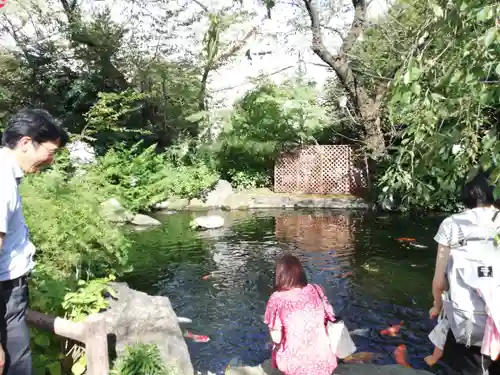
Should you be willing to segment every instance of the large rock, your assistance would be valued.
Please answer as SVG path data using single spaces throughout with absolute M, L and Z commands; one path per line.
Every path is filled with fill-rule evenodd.
M 190 227 L 194 229 L 215 229 L 220 228 L 224 226 L 224 218 L 220 216 L 216 215 L 212 215 L 208 216 L 201 216 L 194 219 L 190 222 Z
M 108 200 L 101 203 L 101 211 L 104 217 L 108 220 L 112 222 L 126 223 L 131 221 L 133 219 L 134 215 L 125 209 L 114 197 Z
M 189 201 L 189 205 L 185 208 L 188 210 L 193 211 L 207 211 L 214 207 L 212 207 L 208 206 L 204 201 L 198 198 L 194 198 Z
M 137 343 L 152 343 L 157 345 L 164 360 L 167 364 L 177 369 L 179 374 L 190 375 L 194 373 L 187 346 L 178 323 L 178 319 L 167 297 L 159 296 L 153 296 L 131 289 L 124 283 L 111 283 L 110 285 L 117 293 L 117 298 L 110 298 L 110 307 L 104 312 L 97 315 L 106 322 L 108 334 L 116 336 L 115 350 L 118 356 L 124 355 L 127 345 L 133 345 Z
M 81 141 L 75 141 L 67 144 L 66 147 L 69 152 L 71 162 L 77 165 L 82 165 L 87 164 L 94 163 L 96 159 L 95 151 L 92 146 L 85 142 Z
M 141 214 L 137 214 L 131 219 L 130 223 L 134 225 L 143 226 L 154 226 L 161 225 L 160 221 L 149 216 Z
M 154 207 L 155 209 L 164 210 L 181 210 L 187 207 L 189 203 L 189 200 L 185 198 L 181 198 L 173 197 L 166 200 L 166 201 L 155 204 Z
M 213 190 L 208 193 L 205 200 L 205 204 L 210 207 L 220 207 L 223 203 L 227 197 L 233 194 L 233 189 L 231 185 L 228 181 L 223 180 L 219 180 L 213 189 Z
M 410 368 L 406 368 L 399 365 L 386 365 L 364 364 L 340 364 L 334 372 L 334 375 L 432 375 L 432 373 L 422 370 L 418 370 Z M 231 367 L 226 371 L 225 375 L 283 375 L 283 373 L 276 369 L 273 369 L 270 365 L 270 361 L 268 360 L 258 366 L 250 367 L 251 366 Z
M 250 191 L 245 191 L 232 194 L 225 199 L 222 205 L 222 209 L 229 210 L 259 209 L 282 208 L 316 208 L 345 209 L 367 208 L 370 206 L 364 201 L 354 197 L 340 195 L 336 196 L 334 195 L 328 196 L 300 194 L 275 193 L 267 189 L 257 189 Z
M 140 214 L 133 214 L 125 209 L 115 198 L 112 198 L 102 203 L 101 204 L 101 211 L 104 217 L 108 220 L 112 222 L 121 223 L 130 223 L 137 226 L 145 226 L 143 227 L 161 225 L 161 222 L 153 218 L 146 215 Z

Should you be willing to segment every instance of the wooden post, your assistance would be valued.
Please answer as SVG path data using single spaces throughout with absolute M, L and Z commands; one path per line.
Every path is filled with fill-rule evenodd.
M 87 375 L 107 375 L 109 371 L 108 344 L 107 343 L 107 334 L 105 322 L 102 319 L 98 320 L 93 316 L 89 316 L 86 321 L 86 327 L 85 340 L 87 360 Z
M 83 343 L 85 342 L 85 324 L 75 322 L 58 317 L 55 317 L 35 311 L 28 309 L 26 317 L 28 324 L 36 328 L 53 332 L 54 333 L 59 336 L 71 339 Z
M 74 322 L 63 318 L 55 317 L 32 310 L 28 310 L 26 316 L 28 324 L 36 328 L 50 331 L 59 336 L 74 340 L 85 344 L 87 360 L 87 375 L 109 375 L 109 368 L 107 334 L 106 325 L 103 320 L 94 315 L 88 316 L 85 322 Z

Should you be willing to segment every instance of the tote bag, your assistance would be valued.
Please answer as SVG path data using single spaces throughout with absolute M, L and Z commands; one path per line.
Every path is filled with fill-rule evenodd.
M 328 321 L 326 327 L 330 345 L 332 351 L 338 358 L 343 359 L 353 354 L 357 349 L 343 321 L 339 320 L 334 322 Z M 316 286 L 314 286 L 318 295 L 322 301 L 325 312 L 326 312 L 326 302 L 318 291 Z

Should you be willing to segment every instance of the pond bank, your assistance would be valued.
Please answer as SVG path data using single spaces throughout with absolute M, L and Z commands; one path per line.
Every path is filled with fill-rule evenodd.
M 242 191 L 234 191 L 230 183 L 224 180 L 219 180 L 212 190 L 200 197 L 191 199 L 178 197 L 172 197 L 153 206 L 153 211 L 161 213 L 173 213 L 177 211 L 197 211 L 220 210 L 231 211 L 259 209 L 370 209 L 371 205 L 365 200 L 355 196 L 342 194 L 332 194 L 326 195 L 298 193 L 277 193 L 265 188 L 254 189 Z M 132 224 L 140 229 L 160 225 L 160 221 L 148 215 L 133 213 L 126 210 L 116 198 L 111 198 L 101 204 L 102 211 L 105 217 L 112 222 Z
M 201 211 L 210 209 L 237 210 L 260 209 L 291 208 L 315 208 L 320 209 L 324 208 L 333 209 L 366 209 L 370 208 L 370 204 L 362 199 L 351 195 L 333 194 L 328 195 L 297 193 L 276 193 L 267 188 L 255 189 L 238 192 L 234 192 L 229 183 L 222 180 L 218 184 L 204 199 L 198 198 L 189 200 L 184 198 L 172 198 L 157 205 L 155 208 L 159 210 L 182 210 Z
M 362 364 L 340 364 L 334 372 L 335 375 L 432 375 L 428 371 L 409 368 L 405 368 L 399 365 L 384 365 Z M 252 367 L 251 366 L 235 367 L 229 368 L 224 375 L 284 375 L 279 370 L 271 368 L 269 359 L 260 365 Z

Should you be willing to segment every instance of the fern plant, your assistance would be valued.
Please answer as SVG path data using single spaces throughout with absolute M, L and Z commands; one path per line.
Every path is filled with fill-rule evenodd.
M 112 372 L 112 375 L 174 375 L 174 372 L 165 365 L 161 357 L 157 345 L 153 344 L 148 344 L 140 343 L 133 346 L 128 346 L 126 350 L 126 354 L 118 360 Z

